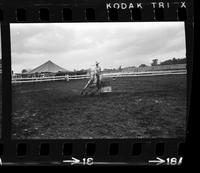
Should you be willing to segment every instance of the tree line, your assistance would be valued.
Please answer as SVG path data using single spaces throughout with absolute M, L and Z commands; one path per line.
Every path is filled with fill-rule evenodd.
M 186 62 L 186 58 L 171 58 L 173 59 L 166 60 L 159 63 L 158 64 L 158 59 L 153 59 L 151 65 L 151 66 L 162 65 L 168 65 L 181 64 L 185 64 Z
M 158 64 L 158 59 L 153 59 L 151 65 L 151 66 L 164 65 L 182 64 L 186 64 L 186 58 L 175 58 L 174 56 L 174 58 L 163 61 L 159 63 Z M 69 75 L 82 75 L 87 74 L 88 70 L 83 69 L 81 70 L 77 70 L 66 72 L 58 72 L 57 71 L 56 76 Z M 115 69 L 116 68 L 112 69 L 104 69 L 103 71 L 107 72 L 122 71 L 123 68 L 120 66 L 119 68 Z M 28 70 L 27 69 L 23 69 L 21 73 L 24 74 L 28 72 Z M 147 67 L 147 65 L 146 64 L 143 64 L 139 65 L 139 67 Z

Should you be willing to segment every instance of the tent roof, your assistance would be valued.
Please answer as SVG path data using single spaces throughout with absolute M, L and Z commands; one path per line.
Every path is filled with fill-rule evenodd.
M 32 70 L 28 72 L 29 74 L 34 73 L 51 72 L 54 73 L 61 71 L 69 71 L 57 65 L 51 61 L 50 60 L 48 61 Z

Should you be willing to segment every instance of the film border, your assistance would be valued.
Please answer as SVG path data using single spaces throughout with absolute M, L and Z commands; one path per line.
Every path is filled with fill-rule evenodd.
M 62 148 L 64 143 L 71 143 L 73 147 L 73 153 L 65 158 L 69 158 L 72 156 L 80 159 L 88 156 L 86 152 L 86 146 L 89 142 L 95 144 L 96 151 L 93 158 L 98 161 L 107 162 L 105 161 L 117 162 L 124 161 L 130 164 L 134 162 L 137 164 L 147 164 L 147 160 L 155 158 L 156 144 L 160 143 L 165 145 L 165 151 L 161 157 L 180 157 L 178 150 L 178 145 L 183 143 L 184 144 L 187 139 L 159 139 L 117 139 L 101 140 L 97 139 L 87 140 L 83 139 L 71 140 L 68 139 L 64 140 L 11 140 L 11 104 L 12 98 L 11 89 L 11 76 L 9 75 L 11 71 L 11 54 L 10 31 L 10 23 L 34 23 L 75 22 L 124 22 L 165 21 L 178 21 L 182 20 L 179 15 L 178 9 L 180 9 L 181 2 L 185 2 L 187 13 L 185 21 L 186 39 L 186 52 L 188 68 L 187 81 L 187 109 L 187 119 L 191 118 L 190 111 L 191 91 L 192 87 L 191 83 L 192 79 L 193 65 L 193 1 L 170 1 L 170 8 L 161 8 L 163 15 L 160 20 L 155 17 L 156 10 L 160 8 L 152 8 L 152 4 L 148 0 L 140 1 L 134 1 L 134 3 L 138 3 L 142 2 L 145 8 L 138 10 L 141 16 L 138 19 L 134 20 L 131 15 L 132 13 L 130 9 L 123 10 L 121 9 L 114 9 L 109 10 L 105 8 L 106 3 L 121 3 L 117 0 L 104 1 L 80 0 L 75 1 L 71 0 L 66 3 L 64 0 L 55 1 L 51 0 L 47 3 L 41 0 L 33 1 L 1 1 L 0 3 L 0 14 L 2 42 L 2 70 L 3 74 L 2 79 L 3 83 L 2 96 L 3 100 L 2 104 L 2 139 L 0 139 L 0 143 L 3 149 L 1 159 L 6 163 L 11 164 L 24 163 L 28 160 L 30 164 L 38 164 L 42 163 L 47 164 L 59 164 L 65 156 L 62 155 Z M 24 156 L 17 156 L 17 144 L 26 144 L 27 149 L 27 154 Z M 39 156 L 39 146 L 48 143 L 50 151 L 47 156 Z M 142 151 L 140 155 L 136 156 L 132 156 L 132 144 L 139 143 L 142 147 Z M 109 154 L 109 144 L 118 144 L 119 151 L 117 155 L 111 156 Z M 70 20 L 64 20 L 63 15 L 63 9 L 71 9 L 72 17 Z M 86 17 L 87 9 L 93 9 L 95 12 L 95 20 L 90 20 Z M 47 9 L 47 19 L 41 21 L 40 14 L 40 9 Z M 22 16 L 25 14 L 25 18 L 18 19 L 18 10 L 21 9 Z M 112 20 L 110 13 L 114 13 L 114 19 Z M 133 1 L 128 0 L 127 3 L 131 3 Z M 164 4 L 169 1 L 163 0 Z M 161 1 L 155 0 L 152 2 L 159 2 Z

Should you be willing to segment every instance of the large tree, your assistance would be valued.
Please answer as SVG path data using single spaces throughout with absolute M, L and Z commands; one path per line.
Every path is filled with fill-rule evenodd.
M 151 65 L 152 66 L 157 66 L 158 64 L 158 59 L 153 59 Z
M 146 64 L 142 64 L 138 67 L 147 67 L 147 65 Z
M 23 68 L 22 73 L 26 73 L 27 71 L 28 70 L 24 69 Z

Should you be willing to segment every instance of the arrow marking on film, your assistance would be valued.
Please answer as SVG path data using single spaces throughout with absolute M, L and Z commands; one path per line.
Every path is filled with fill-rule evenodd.
M 76 159 L 77 158 L 72 157 L 72 160 L 63 160 L 63 162 L 67 163 L 71 163 L 71 165 L 80 163 L 80 160 Z
M 158 163 L 155 165 L 159 165 L 165 163 L 165 160 L 162 159 L 158 157 L 155 158 L 158 160 L 150 160 L 147 162 L 152 163 Z

